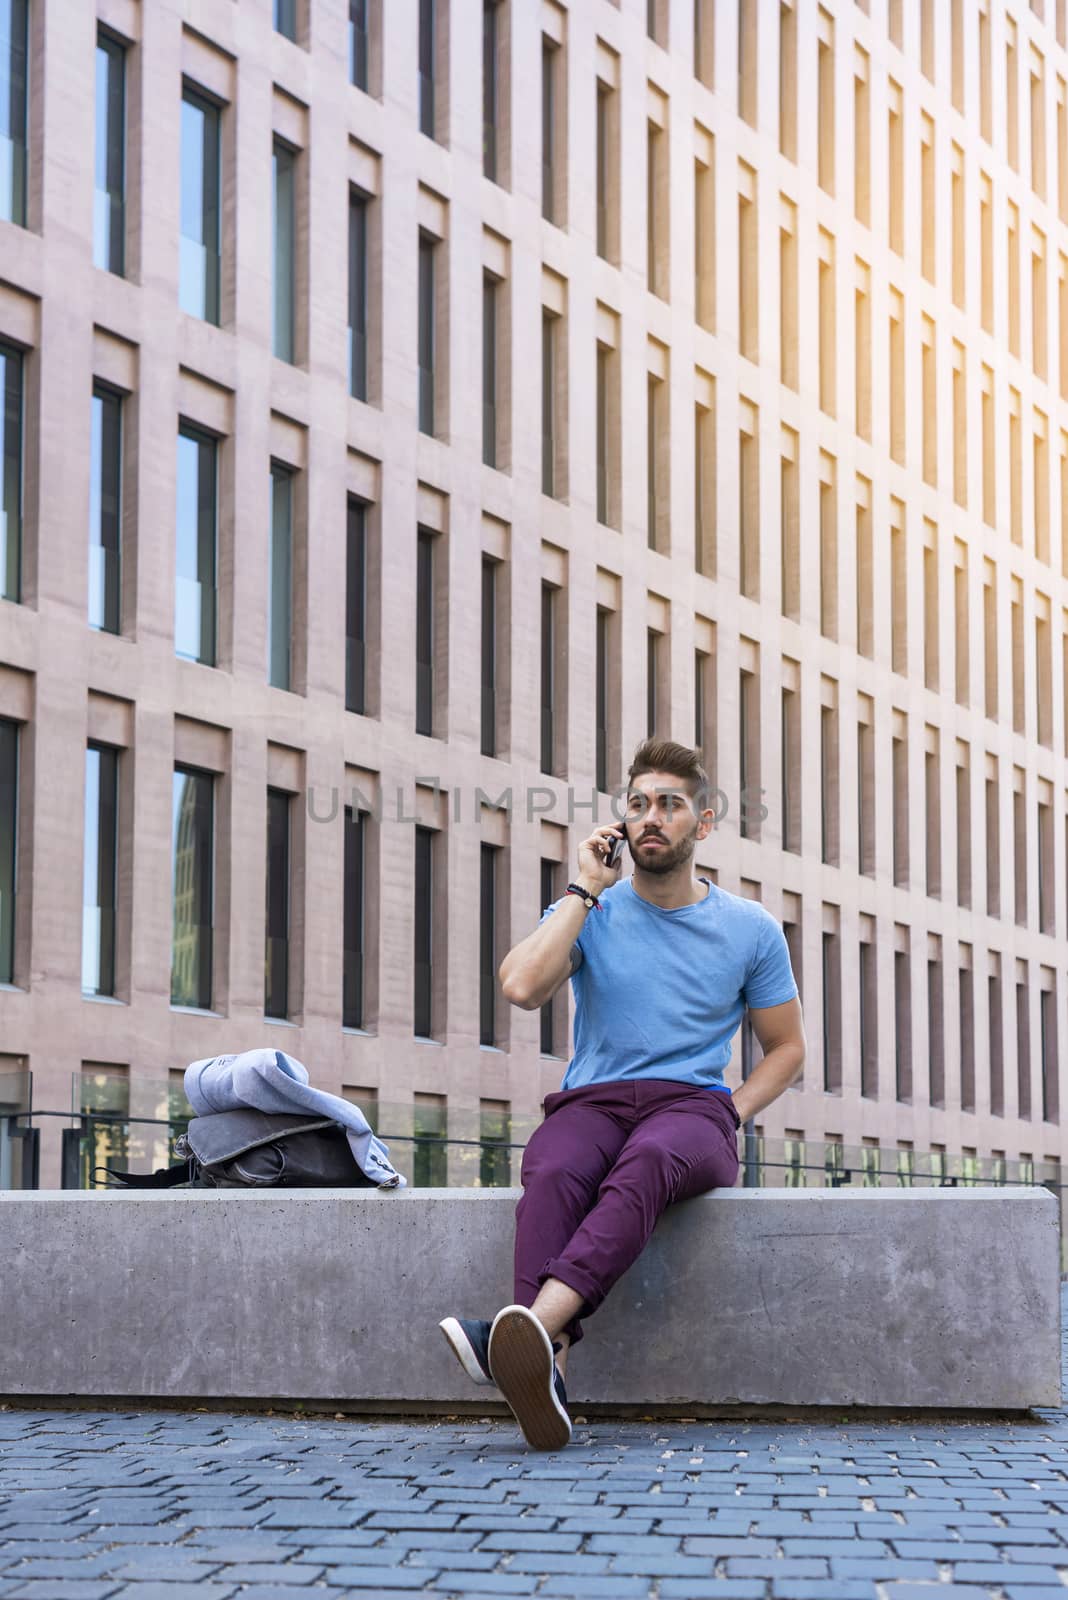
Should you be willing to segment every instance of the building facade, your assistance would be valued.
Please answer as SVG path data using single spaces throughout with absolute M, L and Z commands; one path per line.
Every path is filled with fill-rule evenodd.
M 700 746 L 717 791 L 717 822 L 696 861 L 725 890 L 761 899 L 786 928 L 810 1042 L 803 1080 L 766 1111 L 746 1146 L 750 1175 L 788 1183 L 860 1167 L 870 1182 L 1059 1174 L 1062 1031 L 1068 1026 L 1068 65 L 1064 0 L 583 0 L 0 0 L 0 384 L 0 1111 L 43 1110 L 42 1182 L 60 1181 L 60 1130 L 73 1112 L 111 1110 L 117 1125 L 81 1155 L 159 1160 L 169 1117 L 182 1111 L 181 1071 L 191 1059 L 268 1044 L 302 1059 L 316 1084 L 364 1104 L 415 1182 L 518 1182 L 518 1152 L 570 1055 L 569 993 L 533 1014 L 504 1003 L 495 968 L 574 873 L 577 842 L 612 813 L 634 747 L 651 732 Z M 751 1069 L 755 1045 L 743 1026 L 728 1081 Z M 17 1148 L 7 1144 L 0 1181 L 17 1181 Z

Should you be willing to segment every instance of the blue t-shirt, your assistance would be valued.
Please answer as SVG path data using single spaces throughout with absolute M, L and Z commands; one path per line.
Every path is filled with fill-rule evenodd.
M 601 910 L 590 909 L 573 949 L 571 981 L 575 996 L 574 1054 L 560 1086 L 565 1090 L 605 1081 L 645 1077 L 673 1080 L 724 1091 L 723 1072 L 730 1058 L 730 1044 L 746 1008 L 776 1006 L 798 996 L 783 930 L 763 904 L 726 892 L 709 880 L 705 899 L 688 906 L 665 910 L 642 898 L 628 876 L 600 893 Z M 538 925 L 564 902 L 563 896 L 544 909 Z

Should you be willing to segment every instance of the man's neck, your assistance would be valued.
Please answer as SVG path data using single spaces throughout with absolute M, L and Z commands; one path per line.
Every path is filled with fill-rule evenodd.
M 631 878 L 632 887 L 639 896 L 662 909 L 677 909 L 702 901 L 710 892 L 710 885 L 706 880 L 697 878 L 692 874 L 677 883 L 670 879 L 661 879 L 636 869 Z

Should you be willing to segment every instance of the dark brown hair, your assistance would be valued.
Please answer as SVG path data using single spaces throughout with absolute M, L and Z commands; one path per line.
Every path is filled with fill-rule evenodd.
M 636 777 L 647 772 L 666 772 L 683 780 L 690 798 L 698 802 L 697 809 L 702 809 L 710 791 L 710 781 L 701 759 L 701 751 L 670 740 L 648 739 L 639 744 L 635 751 L 627 776 L 628 791 Z

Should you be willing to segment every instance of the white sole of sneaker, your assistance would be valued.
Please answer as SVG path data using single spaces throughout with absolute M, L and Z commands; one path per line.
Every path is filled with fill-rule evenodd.
M 493 1321 L 489 1342 L 490 1365 L 495 1383 L 511 1409 L 526 1440 L 534 1449 L 552 1451 L 565 1447 L 573 1434 L 571 1423 L 555 1392 L 554 1378 L 555 1360 L 550 1339 L 542 1324 L 525 1306 L 514 1305 L 502 1308 Z
M 468 1377 L 477 1384 L 490 1385 L 492 1380 L 485 1375 L 475 1351 L 458 1319 L 451 1317 L 447 1317 L 438 1323 L 441 1330 Z

